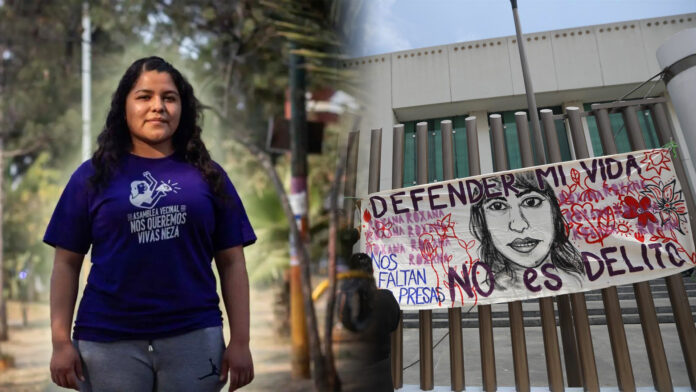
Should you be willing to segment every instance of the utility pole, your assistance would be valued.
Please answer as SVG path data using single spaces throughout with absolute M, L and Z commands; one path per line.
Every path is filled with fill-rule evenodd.
M 89 1 L 84 1 L 82 5 L 82 26 L 81 47 L 82 51 L 81 56 L 82 64 L 81 68 L 82 82 L 82 134 L 81 157 L 81 163 L 89 160 L 91 156 L 91 27 Z M 85 268 L 81 268 L 81 277 L 79 281 L 80 296 L 86 285 L 90 269 L 90 263 L 84 263 Z M 91 258 L 91 249 L 90 254 L 86 256 Z
M 525 88 L 528 105 L 528 109 L 532 126 L 532 140 L 535 151 L 538 158 L 536 164 L 545 164 L 546 160 L 538 113 L 530 74 L 525 52 L 524 47 L 520 23 L 517 7 L 517 0 L 510 0 L 515 24 L 516 33 Z
M 301 272 L 299 257 L 296 253 L 295 240 L 309 242 L 307 187 L 307 126 L 305 96 L 306 87 L 304 63 L 304 57 L 290 53 L 289 60 L 289 81 L 291 112 L 290 129 L 291 143 L 291 179 L 289 199 L 297 225 L 300 231 L 300 239 L 291 238 L 290 251 L 290 322 L 292 346 L 292 361 L 291 373 L 294 378 L 310 378 L 309 351 L 306 318 L 302 289 Z M 290 46 L 291 52 L 296 46 L 291 41 Z
M 4 126 L 4 113 L 5 109 L 4 105 L 5 69 L 6 53 L 9 53 L 4 41 L 0 46 L 0 341 L 8 341 L 8 327 L 7 320 L 6 299 L 3 294 L 4 292 L 4 277 L 3 273 L 4 269 L 3 238 L 3 227 L 2 223 L 4 196 L 2 189 L 2 185 L 4 181 L 4 168 L 3 164 L 4 140 L 5 131 Z
M 89 5 L 87 1 L 83 3 L 82 32 L 82 37 L 81 41 L 82 51 L 82 138 L 82 160 L 83 162 L 89 159 L 91 155 L 91 135 L 90 131 L 91 125 L 91 26 L 89 12 Z

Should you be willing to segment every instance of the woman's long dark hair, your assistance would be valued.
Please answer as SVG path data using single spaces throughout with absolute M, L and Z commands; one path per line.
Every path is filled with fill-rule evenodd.
M 545 180 L 541 189 L 534 172 L 525 172 L 514 175 L 515 180 L 513 186 L 520 191 L 531 190 L 545 196 L 549 201 L 552 213 L 554 237 L 550 250 L 550 257 L 553 265 L 557 268 L 571 274 L 585 275 L 580 255 L 576 248 L 569 241 L 563 216 L 560 209 L 558 201 L 553 190 Z M 498 251 L 493 243 L 484 212 L 484 204 L 488 200 L 485 195 L 471 208 L 470 230 L 480 242 L 479 256 L 481 261 L 489 266 L 494 276 L 501 274 L 510 276 L 513 282 L 517 280 L 516 265 Z M 500 178 L 490 178 L 489 182 L 498 182 L 497 190 L 501 190 Z
M 132 146 L 130 133 L 126 120 L 126 98 L 142 73 L 146 71 L 166 72 L 170 75 L 179 93 L 181 101 L 181 116 L 179 124 L 172 138 L 173 146 L 176 154 L 199 170 L 215 195 L 225 199 L 225 192 L 222 174 L 214 164 L 201 138 L 201 129 L 198 123 L 201 118 L 201 104 L 195 96 L 191 85 L 176 68 L 162 58 L 153 56 L 137 60 L 130 65 L 121 79 L 116 90 L 113 95 L 110 108 L 105 125 L 97 140 L 98 147 L 92 158 L 92 164 L 95 170 L 94 174 L 90 179 L 90 183 L 98 190 L 104 187 L 108 182 L 116 169 L 121 158 L 130 153 Z

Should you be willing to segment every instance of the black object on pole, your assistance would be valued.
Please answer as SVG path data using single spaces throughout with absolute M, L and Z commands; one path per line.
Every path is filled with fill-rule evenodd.
M 291 107 L 290 134 L 291 134 L 291 176 L 296 177 L 306 177 L 307 173 L 307 124 L 305 104 L 306 79 L 304 65 L 304 57 L 290 53 L 290 76 L 289 84 Z M 291 42 L 290 45 L 291 50 L 295 48 L 295 44 Z
M 516 31 L 517 41 L 519 50 L 523 76 L 528 105 L 529 114 L 532 125 L 532 141 L 536 154 L 535 164 L 545 164 L 546 160 L 538 113 L 531 78 L 524 48 L 521 29 L 517 7 L 517 0 L 510 0 L 512 8 Z

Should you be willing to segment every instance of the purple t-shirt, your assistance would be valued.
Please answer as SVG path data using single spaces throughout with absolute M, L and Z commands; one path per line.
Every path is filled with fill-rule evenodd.
M 151 339 L 174 335 L 201 328 L 222 325 L 222 320 L 211 261 L 216 251 L 253 243 L 256 238 L 238 194 L 224 171 L 216 164 L 223 175 L 228 201 L 217 198 L 198 170 L 175 155 L 157 159 L 144 158 L 129 154 L 123 159 L 107 185 L 97 192 L 88 184 L 94 170 L 90 161 L 83 163 L 71 177 L 56 207 L 44 237 L 45 243 L 85 255 L 92 245 L 92 265 L 75 322 L 73 339 L 107 341 L 126 339 Z

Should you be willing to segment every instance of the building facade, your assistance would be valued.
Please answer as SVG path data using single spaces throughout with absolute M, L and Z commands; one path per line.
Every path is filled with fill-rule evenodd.
M 360 126 L 357 197 L 367 195 L 370 129 L 383 129 L 380 189 L 391 189 L 392 126 L 404 123 L 405 133 L 404 187 L 415 184 L 415 125 L 419 122 L 428 122 L 429 147 L 434 161 L 429 166 L 429 181 L 442 181 L 440 120 L 452 120 L 454 130 L 456 178 L 468 176 L 467 150 L 464 118 L 476 116 L 482 174 L 494 171 L 491 149 L 488 115 L 496 113 L 501 114 L 505 127 L 506 149 L 511 170 L 521 166 L 514 112 L 526 111 L 527 105 L 516 37 L 510 36 L 417 49 L 348 60 L 343 63 L 344 68 L 355 70 L 361 79 L 364 105 Z M 563 113 L 566 107 L 573 106 L 589 111 L 591 104 L 616 101 L 661 71 L 656 58 L 656 50 L 670 36 L 686 28 L 696 27 L 696 13 L 637 20 L 528 34 L 523 37 L 538 107 L 552 109 L 555 114 Z M 630 95 L 627 99 L 666 96 L 670 119 L 679 145 L 684 145 L 683 131 L 680 127 L 662 81 L 656 78 Z M 589 116 L 582 120 L 591 155 L 603 155 L 596 124 L 593 117 Z M 630 147 L 621 114 L 611 114 L 611 120 L 619 152 L 629 151 Z M 648 148 L 659 147 L 648 110 L 639 113 L 639 120 Z M 564 161 L 574 159 L 572 143 L 560 119 L 556 125 Z M 696 173 L 687 149 L 680 149 L 679 157 L 683 160 L 694 192 Z

